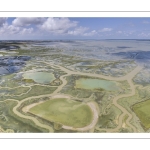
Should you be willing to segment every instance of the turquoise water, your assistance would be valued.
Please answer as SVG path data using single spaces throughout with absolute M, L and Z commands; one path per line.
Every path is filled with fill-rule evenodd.
M 115 82 L 111 81 L 104 80 L 98 79 L 91 79 L 81 78 L 77 80 L 76 81 L 76 88 L 90 89 L 92 90 L 97 89 L 101 89 L 109 91 L 115 91 L 119 90 L 119 88 L 116 84 Z
M 23 74 L 24 79 L 31 79 L 38 83 L 44 84 L 48 84 L 52 82 L 54 80 L 55 80 L 54 74 L 45 72 L 30 72 L 32 73 L 27 73 Z

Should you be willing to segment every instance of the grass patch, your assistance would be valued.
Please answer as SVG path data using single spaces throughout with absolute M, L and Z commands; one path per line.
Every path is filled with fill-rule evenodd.
M 19 97 L 15 97 L 15 96 L 12 98 L 20 100 L 28 97 L 36 96 L 41 95 L 50 94 L 56 90 L 56 87 L 50 87 L 44 86 L 35 85 L 31 87 L 33 88 L 28 92 L 28 94 L 23 95 Z
M 5 96 L 5 95 L 0 97 L 1 102 L 3 100 L 10 99 L 14 99 L 21 100 L 26 98 L 29 97 L 42 95 L 49 94 L 53 93 L 56 89 L 56 87 L 52 87 L 44 86 L 43 86 L 36 85 L 32 86 L 31 90 L 26 94 L 19 96 L 11 95 L 13 96 Z M 15 89 L 17 94 L 19 94 L 17 93 L 22 91 L 21 90 L 19 91 L 17 92 L 18 88 L 16 89 Z M 12 90 L 12 94 L 16 94 L 14 93 L 13 92 L 15 91 L 13 91 Z
M 150 100 L 146 100 L 148 101 L 141 102 L 134 105 L 133 106 L 132 108 L 133 110 L 136 114 L 140 120 L 142 125 L 144 128 L 146 130 L 150 128 Z
M 80 102 L 75 102 L 77 101 L 70 100 L 63 98 L 56 98 L 58 99 L 53 99 L 45 102 L 36 106 L 35 106 L 29 110 L 30 112 L 31 113 L 32 113 L 47 120 L 65 125 L 70 126 L 77 128 L 86 126 L 91 123 L 93 117 L 91 109 L 86 105 Z
M 33 123 L 29 120 L 25 119 L 23 119 L 15 115 L 12 110 L 13 108 L 17 103 L 18 102 L 10 101 L 4 101 L 6 102 L 1 102 L 0 105 L 0 125 L 3 129 L 8 130 L 6 129 L 11 129 L 15 132 L 28 133 L 33 133 L 46 132 L 45 130 L 39 127 L 38 127 Z
M 115 128 L 117 125 L 116 121 L 117 117 L 121 114 L 121 111 L 114 105 L 113 105 L 107 110 L 107 114 L 102 114 L 99 118 L 98 122 L 96 126 L 99 128 Z

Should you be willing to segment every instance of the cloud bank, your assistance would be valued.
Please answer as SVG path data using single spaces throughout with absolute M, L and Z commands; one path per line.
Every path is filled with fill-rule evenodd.
M 90 38 L 90 39 L 94 38 L 98 39 L 115 38 L 129 38 L 127 37 L 134 38 L 150 38 L 150 29 L 149 25 L 150 23 L 150 19 L 142 19 L 138 22 L 130 19 L 129 20 L 121 18 L 117 19 L 118 18 L 107 18 L 109 19 L 103 18 L 71 18 L 41 17 L 21 17 L 11 18 L 1 17 L 0 20 L 0 40 L 7 39 L 51 39 L 55 38 L 56 39 L 69 39 L 74 38 L 79 39 Z M 111 24 L 110 22 L 111 19 Z

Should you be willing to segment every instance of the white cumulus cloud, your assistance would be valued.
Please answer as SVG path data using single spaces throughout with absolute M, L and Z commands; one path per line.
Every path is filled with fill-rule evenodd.
M 44 22 L 46 19 L 47 18 L 35 17 L 19 17 L 15 19 L 14 19 L 12 23 L 14 26 L 25 26 L 34 25 L 38 25 L 44 23 Z
M 69 28 L 76 27 L 77 25 L 77 21 L 71 21 L 67 18 L 47 18 L 47 20 L 41 25 L 39 25 L 39 28 L 42 30 L 44 30 L 48 32 L 55 32 L 56 34 L 59 33 L 65 33 Z
M 33 28 L 23 28 L 20 32 L 20 34 L 24 35 L 33 33 Z
M 9 37 L 10 36 L 15 38 L 24 37 L 30 37 L 34 38 L 41 37 L 59 37 L 59 38 L 63 36 L 64 37 L 79 36 L 86 37 L 99 36 L 99 34 L 107 34 L 112 33 L 109 31 L 112 31 L 112 28 L 103 28 L 100 30 L 92 30 L 88 27 L 84 26 L 80 26 L 78 21 L 73 21 L 72 19 L 68 18 L 64 18 L 42 17 L 16 17 L 10 24 L 10 21 L 5 21 L 8 19 L 6 18 L 0 18 L 0 37 L 2 38 L 5 36 Z
M 84 36 L 93 36 L 97 34 L 97 31 L 96 30 L 92 30 L 92 31 L 85 33 L 84 32 Z
M 0 29 L 0 34 L 17 34 L 20 30 L 20 28 L 18 27 L 12 26 L 14 25 L 8 25 L 7 23 L 3 25 Z
M 0 17 L 0 26 L 3 26 L 6 22 L 7 18 L 5 17 Z
M 71 35 L 80 35 L 84 33 L 85 33 L 85 31 L 89 30 L 87 29 L 89 28 L 85 27 L 79 26 L 81 27 L 78 27 L 72 30 L 68 31 L 68 34 Z
M 104 28 L 100 30 L 98 31 L 100 32 L 108 32 L 112 31 L 112 28 Z
M 117 33 L 122 34 L 123 32 L 124 31 L 119 31 L 121 30 L 117 31 Z
M 7 23 L 3 25 L 0 29 L 0 35 L 21 35 L 25 34 L 23 35 L 31 34 L 33 32 L 33 28 L 27 28 L 21 27 L 17 27 L 13 25 L 8 25 Z

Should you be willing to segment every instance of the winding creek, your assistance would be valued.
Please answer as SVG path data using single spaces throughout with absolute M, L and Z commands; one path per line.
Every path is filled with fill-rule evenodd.
M 137 66 L 136 68 L 126 75 L 121 77 L 114 77 L 101 75 L 99 74 L 85 73 L 77 71 L 73 71 L 58 65 L 51 65 L 53 64 L 46 62 L 42 62 L 44 63 L 58 69 L 58 68 L 66 73 L 66 74 L 61 76 L 60 79 L 61 81 L 62 79 L 62 84 L 51 94 L 35 96 L 29 97 L 24 99 L 20 101 L 14 100 L 17 101 L 17 105 L 13 108 L 13 112 L 20 117 L 23 118 L 32 120 L 36 125 L 46 129 L 50 132 L 54 132 L 53 128 L 52 127 L 41 123 L 35 118 L 31 116 L 27 116 L 17 111 L 21 104 L 26 101 L 33 98 L 40 98 L 45 97 L 56 96 L 62 89 L 67 83 L 66 77 L 72 75 L 83 75 L 91 77 L 95 77 L 108 80 L 115 81 L 122 81 L 126 80 L 130 86 L 131 91 L 129 94 L 125 94 L 119 95 L 113 98 L 112 104 L 113 104 L 122 111 L 122 113 L 118 118 L 118 124 L 116 128 L 110 129 L 106 129 L 96 128 L 96 130 L 110 132 L 114 132 L 118 131 L 119 128 L 122 127 L 124 115 L 128 115 L 128 117 L 126 120 L 126 124 L 130 127 L 131 127 L 134 132 L 136 132 L 136 128 L 130 123 L 130 121 L 132 118 L 132 114 L 129 113 L 125 108 L 120 105 L 119 105 L 117 101 L 121 98 L 133 96 L 135 93 L 135 86 L 132 81 L 133 77 L 139 72 L 142 70 L 142 66 Z M 96 124 L 98 120 L 98 111 L 93 103 L 88 103 L 88 105 L 91 109 L 93 113 L 93 120 L 90 125 L 86 126 L 86 127 L 74 129 L 73 127 L 63 126 L 64 129 L 68 129 L 80 131 L 87 131 L 95 127 Z

